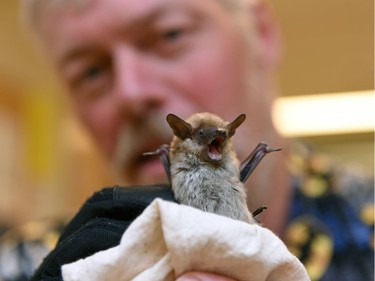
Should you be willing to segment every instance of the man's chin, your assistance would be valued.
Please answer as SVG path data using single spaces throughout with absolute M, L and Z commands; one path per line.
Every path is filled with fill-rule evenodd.
M 157 184 L 168 183 L 166 172 L 163 167 L 163 166 L 158 158 L 143 162 L 126 170 L 123 176 L 124 182 L 128 185 L 152 185 Z

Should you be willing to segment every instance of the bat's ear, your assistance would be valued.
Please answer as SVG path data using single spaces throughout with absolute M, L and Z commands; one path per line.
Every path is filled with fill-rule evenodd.
M 191 138 L 193 133 L 193 129 L 191 125 L 182 119 L 177 116 L 173 114 L 168 114 L 166 118 L 167 121 L 174 133 L 174 135 L 183 140 L 187 138 Z
M 246 116 L 245 114 L 241 114 L 233 121 L 227 125 L 228 132 L 228 136 L 231 137 L 235 134 L 235 130 L 243 123 L 246 118 Z

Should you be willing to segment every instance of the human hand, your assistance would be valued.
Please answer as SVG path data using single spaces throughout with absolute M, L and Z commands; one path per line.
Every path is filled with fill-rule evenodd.
M 235 281 L 234 279 L 220 275 L 215 274 L 211 273 L 197 272 L 189 272 L 180 276 L 175 280 L 178 281 Z

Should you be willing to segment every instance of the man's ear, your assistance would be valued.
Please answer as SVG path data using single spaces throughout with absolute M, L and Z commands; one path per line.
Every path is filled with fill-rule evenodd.
M 276 68 L 279 66 L 282 55 L 282 46 L 281 31 L 276 19 L 276 17 L 269 3 L 265 0 L 248 0 L 248 7 L 250 15 L 254 18 L 255 26 L 255 32 L 257 30 L 260 41 L 262 51 L 263 49 L 264 59 L 265 65 L 271 68 Z

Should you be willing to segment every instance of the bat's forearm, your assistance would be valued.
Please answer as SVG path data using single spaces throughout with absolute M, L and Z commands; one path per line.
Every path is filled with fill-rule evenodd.
M 248 157 L 241 163 L 240 170 L 240 178 L 241 182 L 245 182 L 252 173 L 257 166 L 266 154 L 276 151 L 279 151 L 283 148 L 278 148 L 276 149 L 270 148 L 266 143 L 260 142 Z

